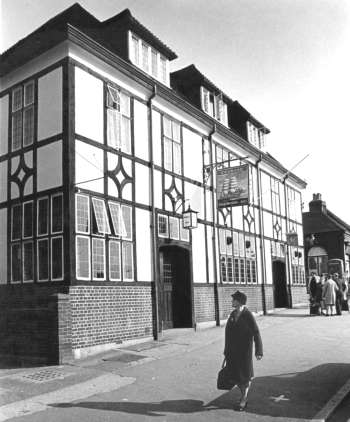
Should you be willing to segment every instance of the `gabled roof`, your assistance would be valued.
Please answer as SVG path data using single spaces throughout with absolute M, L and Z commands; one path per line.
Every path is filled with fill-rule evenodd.
M 232 106 L 233 109 L 238 108 L 246 117 L 246 121 L 249 121 L 255 125 L 258 129 L 262 130 L 264 134 L 269 134 L 270 132 L 270 130 L 266 127 L 259 121 L 245 108 L 237 101 L 234 101 L 233 105 Z
M 82 31 L 87 35 L 98 40 L 98 42 L 113 51 L 113 45 L 110 41 L 107 30 L 112 28 L 114 24 L 118 30 L 126 31 L 130 29 L 134 31 L 142 38 L 156 48 L 170 60 L 177 58 L 176 54 L 159 39 L 133 17 L 128 9 L 103 22 L 100 21 L 92 15 L 78 3 L 76 3 L 51 19 L 11 47 L 0 56 L 0 76 L 2 76 L 53 47 L 67 38 L 67 28 L 69 24 Z
M 218 94 L 222 93 L 224 99 L 229 103 L 233 103 L 233 100 L 229 97 L 219 88 L 202 73 L 197 68 L 193 63 L 191 65 L 173 72 L 170 75 L 171 85 L 175 90 L 178 83 L 182 83 L 184 85 L 190 85 L 195 82 L 196 83 L 204 86 L 210 90 Z
M 102 22 L 101 26 L 105 27 L 113 25 L 124 25 L 134 32 L 142 38 L 142 39 L 158 49 L 161 52 L 165 53 L 166 57 L 170 60 L 176 59 L 178 57 L 174 51 L 173 51 L 164 43 L 143 25 L 134 17 L 132 15 L 129 9 L 125 9 L 125 10 L 111 18 Z
M 324 201 L 322 210 L 316 210 L 305 212 L 303 212 L 303 221 L 304 231 L 306 235 L 312 233 L 334 231 L 340 231 L 345 232 L 350 234 L 350 226 L 332 212 L 326 208 Z M 314 202 L 318 201 L 311 201 Z

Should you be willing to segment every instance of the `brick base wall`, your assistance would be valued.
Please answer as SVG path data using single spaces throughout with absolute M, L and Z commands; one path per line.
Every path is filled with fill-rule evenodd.
M 25 285 L 0 285 L 0 360 L 19 366 L 29 363 L 50 364 L 62 363 L 69 360 L 71 349 L 69 342 L 69 331 L 65 325 L 70 321 L 66 314 L 59 317 L 59 313 L 64 311 L 65 306 L 61 300 L 65 295 L 66 288 L 62 286 L 29 284 Z M 66 347 L 66 353 L 61 354 L 61 345 Z
M 194 312 L 195 322 L 198 323 L 210 321 L 215 321 L 215 308 L 214 289 L 214 285 L 212 284 L 197 286 L 194 283 Z
M 266 310 L 273 310 L 275 306 L 274 301 L 274 297 L 273 286 L 271 285 L 265 285 L 265 290 L 266 306 Z
M 226 319 L 232 311 L 232 299 L 231 295 L 238 290 L 246 294 L 247 296 L 247 306 L 251 312 L 258 312 L 263 310 L 262 303 L 262 296 L 261 285 L 256 285 L 252 286 L 246 285 L 219 285 L 219 309 L 220 319 Z
M 306 290 L 306 286 L 302 286 L 298 287 L 297 286 L 293 286 L 292 289 L 292 302 L 293 306 L 298 304 L 307 303 L 309 302 L 309 297 Z
M 136 285 L 128 285 L 126 282 L 125 285 L 105 286 L 72 286 L 70 289 L 70 299 L 72 318 L 72 345 L 73 349 L 78 349 L 110 343 L 118 343 L 127 340 L 150 336 L 153 334 L 152 329 L 152 303 L 151 286 Z

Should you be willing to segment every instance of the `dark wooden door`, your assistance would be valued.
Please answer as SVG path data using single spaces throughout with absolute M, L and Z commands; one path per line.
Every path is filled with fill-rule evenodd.
M 160 315 L 163 329 L 173 328 L 173 286 L 175 274 L 174 273 L 174 263 L 172 262 L 171 255 L 165 251 L 160 251 L 160 289 L 159 293 L 160 305 Z
M 284 307 L 288 307 L 288 295 L 287 291 L 286 268 L 286 264 L 281 261 L 273 261 L 272 267 L 273 273 L 274 298 L 276 308 Z

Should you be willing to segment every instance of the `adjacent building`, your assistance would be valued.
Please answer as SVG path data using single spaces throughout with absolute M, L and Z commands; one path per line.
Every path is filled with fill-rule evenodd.
M 301 191 L 306 184 L 266 152 L 265 139 L 270 131 L 239 103 L 222 91 L 193 65 L 171 73 L 170 64 L 177 56 L 169 47 L 146 28 L 126 10 L 102 23 L 76 3 L 2 54 L 0 68 L 1 87 L 0 174 L 0 353 L 4 356 L 48 362 L 62 362 L 107 349 L 119 343 L 158 336 L 165 329 L 219 324 L 231 310 L 231 293 L 238 289 L 248 293 L 250 309 L 257 313 L 306 301 L 301 206 Z M 183 213 L 189 208 L 197 212 L 197 223 L 186 229 Z
M 339 271 L 349 276 L 350 268 L 350 226 L 329 210 L 326 205 L 326 202 L 322 200 L 322 196 L 318 193 L 313 195 L 313 199 L 309 204 L 309 212 L 303 212 L 303 222 L 306 262 L 306 271 L 309 276 L 313 272 L 320 276 L 325 273 Z M 338 270 L 329 267 L 329 260 L 340 260 L 340 266 Z

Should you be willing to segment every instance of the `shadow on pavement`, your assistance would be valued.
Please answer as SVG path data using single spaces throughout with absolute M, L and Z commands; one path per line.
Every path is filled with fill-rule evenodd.
M 287 314 L 278 313 L 274 314 L 269 314 L 264 317 L 268 317 L 267 318 L 273 317 L 284 318 L 282 317 L 293 318 L 299 318 L 314 317 L 314 315 L 311 315 L 307 313 L 303 314 Z
M 329 363 L 317 366 L 308 371 L 296 373 L 287 373 L 256 378 L 253 381 L 247 410 L 247 414 L 281 417 L 311 419 L 319 412 L 336 392 L 346 383 L 350 376 L 350 364 Z M 157 402 L 133 402 L 129 401 L 115 402 L 90 402 L 62 403 L 52 404 L 51 407 L 66 408 L 73 407 L 120 412 L 150 416 L 162 416 L 167 413 L 186 414 L 224 409 L 233 410 L 240 396 L 239 392 L 236 388 L 223 394 L 206 404 L 200 400 L 182 399 Z

